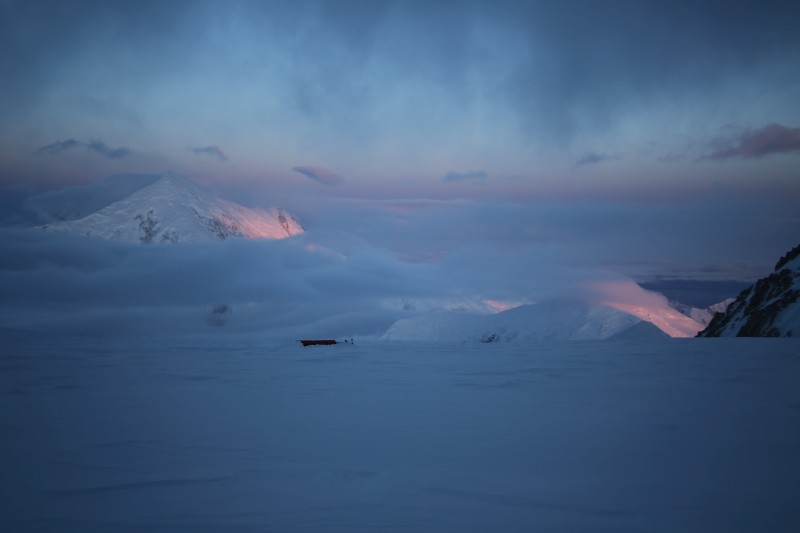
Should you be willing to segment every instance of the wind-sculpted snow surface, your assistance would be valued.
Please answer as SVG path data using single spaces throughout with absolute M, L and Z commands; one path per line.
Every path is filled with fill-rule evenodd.
M 118 341 L 0 331 L 0 454 L 2 522 L 5 531 L 513 531 L 797 531 L 800 524 L 800 387 L 800 339 L 667 339 L 657 342 L 593 342 L 508 344 L 381 343 L 302 348 L 297 342 L 270 346 L 250 341 Z

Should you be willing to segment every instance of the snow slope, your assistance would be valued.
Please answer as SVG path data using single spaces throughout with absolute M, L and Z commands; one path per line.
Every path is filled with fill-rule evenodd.
M 670 301 L 670 306 L 691 319 L 705 327 L 708 325 L 717 313 L 724 313 L 730 304 L 734 302 L 736 298 L 729 298 L 705 308 L 697 308 L 675 301 Z
M 384 340 L 407 340 L 437 342 L 494 342 L 546 340 L 573 340 L 604 339 L 638 323 L 639 319 L 629 314 L 608 307 L 596 306 L 568 300 L 555 300 L 534 304 L 521 306 L 499 313 L 487 315 L 478 315 L 443 310 L 396 321 L 383 336 Z
M 233 237 L 280 239 L 303 232 L 303 228 L 291 215 L 281 208 L 263 209 L 251 209 L 216 197 L 198 187 L 183 177 L 173 173 L 167 173 L 153 183 L 137 190 L 123 199 L 116 201 L 89 215 L 79 219 L 55 222 L 41 227 L 45 230 L 81 235 L 104 239 L 147 244 L 222 240 Z
M 308 348 L 237 341 L 116 341 L 0 331 L 0 473 L 0 506 L 4 531 L 156 532 L 215 531 L 656 531 L 705 532 L 797 531 L 800 524 L 800 357 L 800 339 L 667 339 L 657 342 L 593 342 L 533 344 L 460 344 L 380 343 Z
M 574 340 L 605 339 L 616 335 L 641 322 L 650 323 L 670 337 L 692 337 L 703 328 L 703 324 L 673 308 L 663 296 L 643 290 L 631 282 L 625 282 L 622 286 L 626 297 L 638 292 L 645 293 L 645 298 L 618 297 L 614 297 L 613 285 L 605 284 L 603 298 L 592 304 L 576 300 L 552 300 L 535 304 L 523 305 L 495 314 L 477 314 L 440 310 L 401 320 L 392 325 L 382 338 L 386 340 L 407 340 L 449 342 L 493 342 L 546 340 Z M 657 334 L 650 335 L 647 328 L 640 328 L 641 333 L 657 338 Z
M 784 256 L 776 265 L 774 272 L 767 277 L 759 280 L 751 287 L 742 292 L 728 308 L 726 312 L 716 315 L 707 328 L 697 335 L 706 337 L 751 336 L 783 337 L 800 335 L 800 244 Z
M 656 306 L 625 302 L 608 302 L 608 306 L 636 317 L 643 321 L 651 323 L 663 331 L 671 337 L 691 337 L 696 335 L 703 327 L 701 323 L 668 305 Z

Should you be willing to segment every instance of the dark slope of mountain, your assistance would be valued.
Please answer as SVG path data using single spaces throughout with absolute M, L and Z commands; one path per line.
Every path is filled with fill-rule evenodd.
M 800 335 L 800 244 L 781 258 L 776 265 L 775 271 L 765 278 L 760 279 L 751 287 L 743 291 L 729 307 L 725 313 L 718 313 L 705 330 L 699 333 L 700 337 L 738 336 L 743 337 L 783 337 Z
M 303 232 L 303 228 L 291 215 L 281 208 L 253 209 L 216 197 L 179 175 L 167 173 L 118 200 L 109 203 L 100 209 L 78 219 L 56 221 L 41 227 L 43 230 L 81 235 L 105 239 L 148 244 L 155 243 L 221 240 L 233 237 L 280 239 Z M 104 191 L 103 199 L 113 196 L 110 191 Z

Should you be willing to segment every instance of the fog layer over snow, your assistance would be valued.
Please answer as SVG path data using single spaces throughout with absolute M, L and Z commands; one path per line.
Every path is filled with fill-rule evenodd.
M 631 281 L 609 272 L 564 268 L 529 249 L 505 253 L 500 264 L 476 256 L 474 261 L 464 261 L 464 251 L 429 261 L 410 261 L 349 235 L 314 231 L 280 240 L 233 239 L 220 242 L 149 246 L 97 240 L 39 231 L 9 230 L 0 233 L 0 295 L 5 303 L 0 310 L 0 327 L 107 335 L 254 334 L 273 338 L 381 336 L 397 321 L 441 310 L 460 310 L 483 315 L 527 301 L 542 305 L 560 299 L 574 303 L 574 310 L 564 310 L 583 333 L 562 335 L 565 326 L 547 319 L 558 330 L 546 331 L 532 318 L 528 320 L 529 338 L 605 338 L 621 328 L 605 324 L 608 317 L 618 317 L 620 310 L 653 323 L 672 336 L 692 335 L 703 327 L 669 307 L 664 297 L 644 290 Z M 587 306 L 606 309 L 589 313 L 590 324 L 576 323 L 575 315 Z M 521 318 L 504 326 L 497 321 L 521 313 L 512 309 L 493 318 L 496 327 L 519 327 Z M 630 325 L 637 321 L 626 315 L 614 321 Z M 547 306 L 533 312 L 546 319 Z M 471 321 L 471 315 L 461 312 L 458 318 Z
M 0 427 L 0 499 L 4 526 L 10 531 L 256 531 L 260 530 L 389 531 L 510 531 L 796 531 L 800 520 L 800 453 L 800 341 L 793 339 L 666 339 L 662 341 L 482 344 L 361 343 L 324 347 L 229 340 L 122 341 L 0 332 Z
M 586 228 L 551 211 L 490 202 L 413 200 L 377 202 L 339 201 L 313 197 L 300 211 L 310 218 L 307 233 L 288 212 L 247 207 L 223 200 L 179 175 L 117 175 L 88 186 L 41 194 L 30 199 L 26 208 L 50 219 L 45 232 L 7 230 L 0 233 L 0 296 L 6 304 L 0 310 L 0 326 L 106 335 L 160 335 L 244 333 L 276 338 L 365 336 L 415 340 L 492 338 L 496 340 L 607 338 L 642 319 L 671 336 L 693 336 L 704 327 L 708 312 L 671 304 L 662 295 L 644 290 L 632 280 L 605 267 L 596 242 L 614 237 L 618 231 L 584 235 Z M 218 242 L 236 236 L 256 238 L 258 242 Z M 73 235 L 97 237 L 115 242 L 78 238 Z

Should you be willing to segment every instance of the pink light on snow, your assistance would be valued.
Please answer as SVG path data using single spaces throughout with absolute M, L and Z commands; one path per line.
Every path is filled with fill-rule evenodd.
M 534 302 L 528 301 L 521 302 L 519 301 L 509 301 L 490 299 L 484 299 L 481 303 L 494 312 L 497 313 L 505 311 L 518 307 L 522 305 L 533 303 Z
M 644 321 L 651 323 L 672 337 L 694 337 L 704 326 L 698 322 L 684 315 L 670 306 L 668 300 L 662 295 L 644 289 L 634 282 L 629 280 L 615 280 L 613 281 L 596 282 L 585 285 L 589 290 L 594 303 L 611 307 L 630 314 Z

